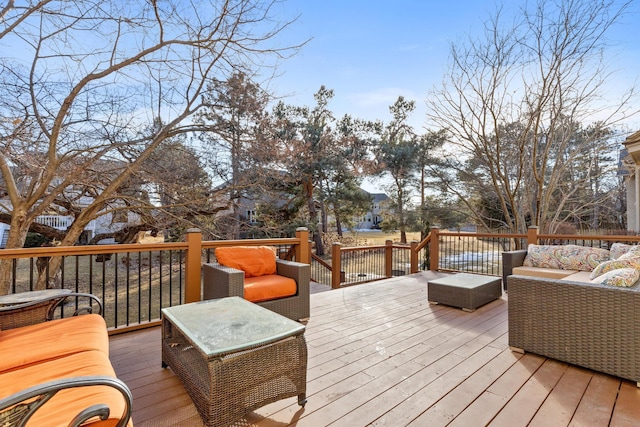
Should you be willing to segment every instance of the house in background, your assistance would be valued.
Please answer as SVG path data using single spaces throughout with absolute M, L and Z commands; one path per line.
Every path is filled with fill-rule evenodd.
M 627 211 L 627 230 L 633 231 L 640 233 L 640 130 L 627 137 L 623 144 L 627 153 L 621 161 L 620 169 L 625 171 L 626 175 Z
M 372 198 L 370 210 L 363 216 L 354 221 L 357 229 L 380 229 L 380 224 L 383 220 L 383 216 L 385 209 L 386 209 L 390 199 L 385 193 L 368 193 Z
M 110 212 L 102 211 L 100 215 L 87 224 L 76 244 L 87 244 L 96 236 L 104 234 L 113 234 L 128 226 L 141 224 L 141 219 L 139 215 L 126 209 L 116 210 Z M 55 206 L 48 214 L 38 216 L 35 222 L 64 232 L 70 227 L 74 220 L 72 216 L 55 214 Z M 75 185 L 70 185 L 64 189 L 64 196 L 73 203 L 75 208 L 82 209 L 90 205 L 94 201 L 93 197 L 84 194 L 82 188 L 77 189 Z M 93 174 L 108 178 L 113 171 L 126 167 L 126 163 L 110 160 L 104 160 L 93 163 Z M 4 181 L 0 174 L 0 211 L 11 212 L 13 208 L 7 193 Z M 0 223 L 0 248 L 5 248 L 8 240 L 10 224 Z M 12 166 L 13 171 L 17 174 L 20 179 L 17 185 L 21 189 L 28 186 L 30 181 L 29 176 L 26 172 L 19 174 L 19 168 Z M 100 240 L 97 244 L 111 244 L 118 243 L 111 237 Z M 59 185 L 62 181 L 63 177 L 55 177 L 50 184 L 54 186 Z M 131 188 L 137 191 L 142 189 L 142 183 L 134 183 Z M 111 206 L 126 206 L 121 202 L 112 202 Z M 96 185 L 97 191 L 100 189 Z
M 121 229 L 126 225 L 138 224 L 139 216 L 129 212 L 124 212 L 119 214 L 108 213 L 93 220 L 86 226 L 77 243 L 81 245 L 88 244 L 93 237 L 100 234 L 112 233 Z M 71 216 L 53 215 L 42 215 L 37 218 L 36 222 L 62 231 L 67 230 L 73 220 Z M 0 249 L 5 248 L 8 239 L 10 226 L 8 224 L 0 223 Z M 100 244 L 115 244 L 115 238 L 106 238 L 97 243 Z
M 276 195 L 272 194 L 261 193 L 252 197 L 247 196 L 241 197 L 238 201 L 239 211 L 242 231 L 250 230 L 253 227 L 261 227 L 260 214 L 261 206 L 267 205 L 276 209 L 283 208 L 286 204 L 284 199 L 278 199 Z M 355 229 L 379 229 L 384 216 L 384 211 L 388 209 L 389 197 L 383 193 L 369 193 L 364 190 L 361 190 L 366 194 L 370 195 L 372 200 L 369 211 L 364 214 L 353 219 L 352 223 L 355 224 Z M 330 227 L 335 227 L 335 219 L 330 211 L 327 215 L 327 222 Z M 321 205 L 317 204 L 318 211 L 321 211 Z M 220 214 L 230 213 L 232 211 L 225 211 Z
M 42 215 L 37 218 L 36 222 L 62 231 L 66 230 L 71 225 L 73 218 L 68 216 L 52 215 Z M 85 228 L 79 240 L 78 244 L 87 244 L 92 236 L 96 234 L 96 220 L 92 220 Z M 8 240 L 10 226 L 8 224 L 0 223 L 0 248 L 5 248 Z

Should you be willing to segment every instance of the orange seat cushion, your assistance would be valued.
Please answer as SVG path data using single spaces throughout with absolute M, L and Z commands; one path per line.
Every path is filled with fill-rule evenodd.
M 246 277 L 255 277 L 265 275 L 276 274 L 276 261 L 275 248 L 266 246 L 237 246 L 235 247 L 224 247 L 216 248 L 215 253 L 217 259 L 220 264 L 229 267 L 244 271 Z
M 266 301 L 294 295 L 297 293 L 297 285 L 295 279 L 277 275 L 266 275 L 257 277 L 245 278 L 244 287 L 244 299 L 254 302 Z
M 90 314 L 50 321 L 18 328 L 0 331 L 0 373 L 7 371 L 76 353 L 91 350 L 98 350 L 109 356 L 109 344 L 106 323 L 100 315 Z
M 98 375 L 116 377 L 113 369 L 106 354 L 100 351 L 86 351 L 34 365 L 0 374 L 0 398 L 4 398 L 21 390 L 47 382 L 63 378 Z M 125 400 L 119 391 L 107 386 L 92 386 L 66 389 L 59 392 L 40 408 L 28 422 L 26 426 L 46 426 L 50 427 L 63 426 L 68 426 L 73 417 L 83 410 L 94 404 L 101 403 L 108 405 L 110 412 L 109 418 L 103 422 L 95 418 L 95 423 L 82 424 L 98 427 L 115 426 L 125 407 Z

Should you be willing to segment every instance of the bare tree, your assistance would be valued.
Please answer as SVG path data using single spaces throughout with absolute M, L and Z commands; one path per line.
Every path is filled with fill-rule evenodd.
M 428 119 L 439 128 L 446 129 L 452 138 L 441 155 L 444 163 L 432 170 L 445 190 L 460 197 L 472 211 L 479 223 L 487 223 L 476 203 L 479 195 L 495 194 L 494 202 L 503 214 L 504 227 L 514 232 L 523 232 L 529 224 L 552 228 L 561 220 L 557 215 L 573 197 L 558 197 L 558 192 L 571 167 L 605 134 L 612 132 L 616 123 L 630 113 L 629 102 L 635 92 L 633 87 L 618 100 L 607 99 L 606 83 L 611 77 L 604 59 L 607 32 L 624 14 L 631 2 L 583 0 L 539 1 L 529 3 L 508 23 L 504 18 L 504 9 L 499 9 L 485 27 L 484 38 L 451 46 L 452 65 L 443 87 L 434 91 L 428 99 Z
M 191 118 L 202 106 L 202 93 L 209 79 L 224 77 L 293 53 L 296 47 L 277 47 L 275 38 L 288 24 L 273 19 L 273 8 L 277 1 L 241 0 L 190 2 L 168 0 L 160 2 L 84 1 L 33 1 L 17 8 L 11 0 L 0 6 L 0 109 L 0 170 L 2 174 L 2 211 L 10 214 L 8 247 L 20 247 L 38 215 L 66 209 L 75 219 L 60 242 L 64 245 L 73 244 L 89 222 L 106 211 L 121 207 L 116 201 L 120 190 L 164 140 L 196 129 Z M 9 291 L 10 264 L 0 262 L 0 295 Z M 94 173 L 100 163 L 100 169 L 113 165 L 109 173 Z M 70 196 L 85 203 L 71 203 Z

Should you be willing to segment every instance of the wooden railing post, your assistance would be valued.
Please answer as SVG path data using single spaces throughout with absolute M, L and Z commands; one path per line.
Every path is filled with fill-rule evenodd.
M 537 244 L 538 242 L 538 229 L 540 229 L 536 226 L 531 226 L 528 228 L 527 235 L 527 245 L 532 244 Z
M 300 227 L 296 229 L 296 238 L 300 239 L 300 243 L 295 249 L 295 261 L 302 263 L 309 264 L 311 263 L 311 246 L 309 240 L 309 230 L 304 227 Z
M 332 245 L 332 260 L 331 281 L 331 285 L 332 289 L 339 289 L 342 280 L 341 263 L 341 244 L 335 241 Z
M 439 267 L 439 227 L 432 227 L 430 232 L 431 238 L 429 245 L 429 251 L 430 263 L 429 270 L 434 271 L 438 271 Z
M 392 268 L 393 264 L 393 241 L 391 240 L 386 240 L 385 243 L 385 276 L 389 278 L 393 276 Z
M 201 301 L 201 272 L 202 240 L 202 234 L 200 229 L 187 229 L 186 239 L 188 246 L 186 251 L 185 270 L 185 302 L 187 303 Z
M 419 242 L 413 240 L 410 244 L 410 274 L 418 273 L 418 253 L 417 249 Z

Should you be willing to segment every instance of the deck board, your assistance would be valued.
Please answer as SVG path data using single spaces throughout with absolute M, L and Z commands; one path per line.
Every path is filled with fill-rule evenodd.
M 550 419 L 562 425 L 568 425 L 571 420 L 580 401 L 589 383 L 591 376 L 589 372 L 574 366 L 570 366 L 555 386 L 533 418 L 530 424 L 531 427 L 543 427 L 548 425 Z
M 617 398 L 620 382 L 617 378 L 602 374 L 594 374 L 591 378 L 589 385 L 582 398 L 577 408 L 570 425 L 573 427 L 584 427 L 591 426 L 596 427 L 609 425 L 615 402 Z
M 426 283 L 434 274 L 426 272 L 418 274 L 313 294 L 311 298 L 311 315 L 305 334 L 309 351 L 307 387 L 308 402 L 304 409 L 297 406 L 295 398 L 286 399 L 261 407 L 238 422 L 236 426 L 277 427 L 293 426 L 304 427 L 413 426 L 556 425 L 563 426 L 640 425 L 640 391 L 634 383 L 532 354 L 515 353 L 508 349 L 507 295 L 471 313 L 427 302 Z M 201 421 L 190 398 L 172 371 L 161 367 L 160 327 L 111 336 L 111 358 L 118 376 L 128 384 L 134 396 L 133 420 L 136 426 L 202 426 Z

